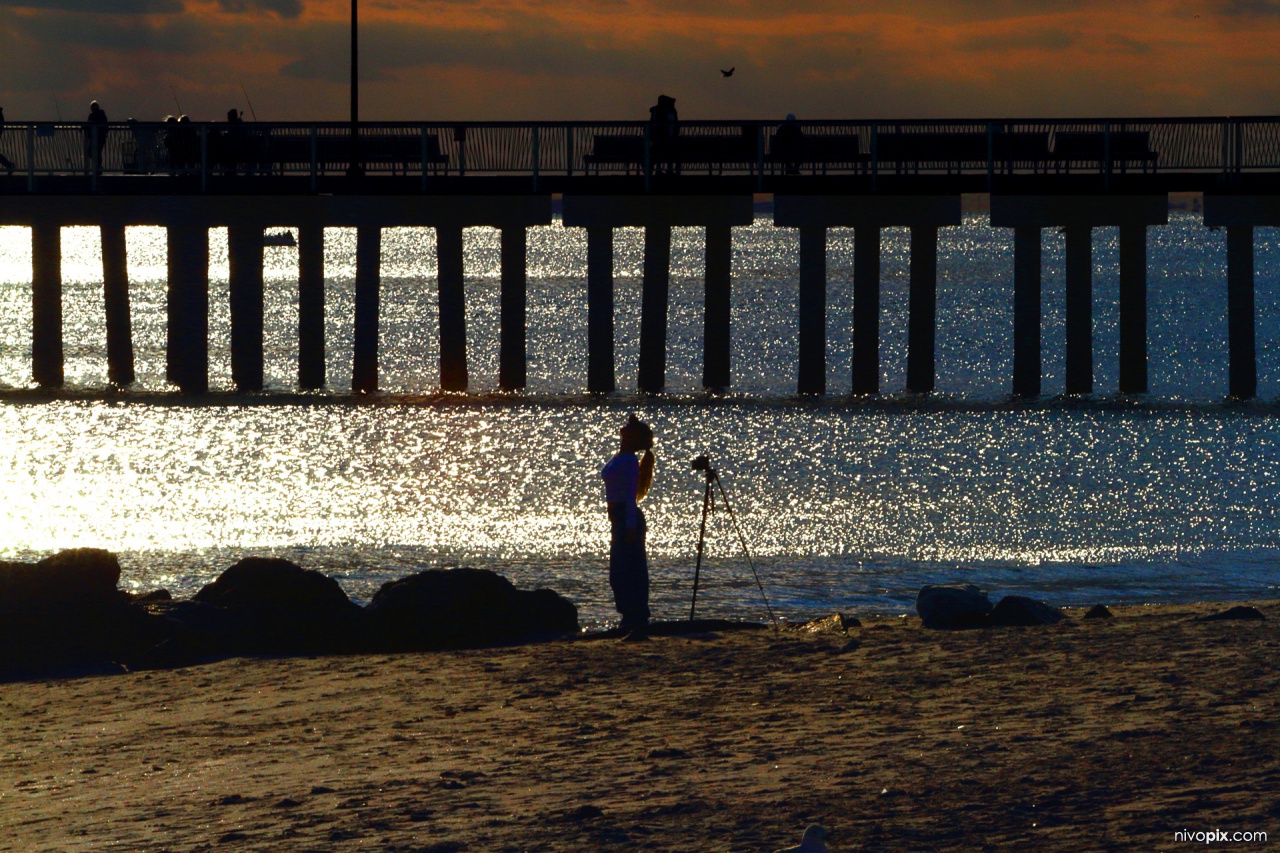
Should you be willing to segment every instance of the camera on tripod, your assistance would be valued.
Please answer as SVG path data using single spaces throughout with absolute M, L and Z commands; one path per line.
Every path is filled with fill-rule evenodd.
M 691 467 L 693 471 L 698 471 L 709 472 L 712 470 L 710 464 L 708 456 L 704 455 L 701 455 L 692 460 Z

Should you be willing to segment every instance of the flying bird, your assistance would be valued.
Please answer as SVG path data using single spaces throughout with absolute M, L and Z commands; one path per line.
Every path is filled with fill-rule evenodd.
M 736 65 L 727 70 L 721 69 L 719 70 L 723 77 L 731 77 L 734 73 L 736 69 Z
M 812 824 L 805 829 L 800 844 L 777 851 L 777 853 L 829 853 L 829 849 L 825 843 L 827 832 L 823 827 L 817 824 Z

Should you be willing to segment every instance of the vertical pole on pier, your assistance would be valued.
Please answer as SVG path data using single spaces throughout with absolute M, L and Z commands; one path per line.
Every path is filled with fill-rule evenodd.
M 1148 391 L 1146 244 L 1146 225 L 1121 225 L 1119 231 L 1119 260 L 1120 264 L 1119 299 L 1119 393 L 1124 394 L 1142 394 Z
M 322 389 L 326 383 L 325 341 L 324 228 L 318 225 L 306 225 L 299 227 L 299 272 L 298 385 L 304 389 Z
M 645 239 L 638 381 L 638 387 L 641 392 L 660 393 L 665 385 L 665 372 L 669 287 L 671 228 L 666 225 L 650 225 L 645 227 Z
M 1065 393 L 1070 394 L 1091 394 L 1093 389 L 1092 343 L 1092 266 L 1091 229 L 1087 226 L 1069 226 L 1065 231 Z
M 202 225 L 171 225 L 167 230 L 168 254 L 168 299 L 167 378 L 185 393 L 200 394 L 208 391 L 208 229 Z
M 854 266 L 853 345 L 853 394 L 877 394 L 879 390 L 880 367 L 879 362 L 880 262 L 880 227 L 859 225 L 854 228 L 855 253 Z
M 911 230 L 907 389 L 910 393 L 931 393 L 935 386 L 937 259 L 938 228 L 934 226 L 913 226 Z
M 243 393 L 262 390 L 264 375 L 264 337 L 263 228 L 259 226 L 233 225 L 228 228 L 231 343 L 231 368 L 233 383 Z
M 724 391 L 730 386 L 731 330 L 731 228 L 727 226 L 707 226 L 705 242 L 704 356 L 703 387 L 713 391 Z
M 44 387 L 60 387 L 64 379 L 61 256 L 61 228 L 59 224 L 40 222 L 32 226 L 32 254 L 33 264 L 32 297 L 32 372 L 34 381 Z
M 125 226 L 119 222 L 100 226 L 102 252 L 108 369 L 108 381 L 117 386 L 126 386 L 135 381 L 135 368 L 132 342 Z
M 606 394 L 615 391 L 614 334 L 613 228 L 609 226 L 593 226 L 587 228 L 588 308 L 588 393 Z
M 437 228 L 437 250 L 440 362 L 440 382 L 443 391 L 454 392 L 467 391 L 468 384 L 467 348 L 465 306 L 463 230 L 461 226 L 442 226 Z
M 501 236 L 501 280 L 499 386 L 500 390 L 511 391 L 523 390 L 526 386 L 527 374 L 527 351 L 526 347 L 527 307 L 526 269 L 527 239 L 525 225 L 502 227 Z
M 1229 395 L 1234 398 L 1249 399 L 1257 395 L 1257 370 L 1255 336 L 1254 233 L 1252 226 L 1233 225 L 1227 227 L 1228 325 L 1229 342 Z
M 1016 396 L 1038 396 L 1041 390 L 1041 235 L 1039 226 L 1021 226 L 1014 229 L 1015 250 L 1014 271 L 1014 346 L 1012 393 Z
M 798 310 L 798 375 L 797 392 L 802 395 L 821 395 L 826 393 L 826 227 L 807 226 L 799 229 L 800 247 Z
M 357 230 L 354 324 L 352 390 L 357 393 L 375 393 L 378 388 L 378 366 L 381 228 L 376 226 L 361 226 Z

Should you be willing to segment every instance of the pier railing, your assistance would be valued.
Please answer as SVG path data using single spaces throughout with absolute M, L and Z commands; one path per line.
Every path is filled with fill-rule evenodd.
M 1148 175 L 1189 174 L 1235 176 L 1251 172 L 1280 171 L 1280 117 L 1227 117 L 1217 118 L 892 121 L 683 121 L 673 125 L 640 122 L 415 122 L 362 124 L 354 152 L 347 123 L 328 123 L 9 123 L 0 142 L 0 151 L 27 180 L 26 191 L 35 191 L 40 176 L 82 175 L 95 184 L 104 176 L 196 177 L 204 190 L 212 177 L 308 176 L 314 188 L 323 177 L 343 174 L 355 159 L 367 174 L 414 178 L 426 188 L 433 177 L 514 176 L 532 179 L 584 176 L 636 176 L 648 183 L 658 176 L 867 176 L 938 175 L 987 176 L 989 182 L 1002 175 Z

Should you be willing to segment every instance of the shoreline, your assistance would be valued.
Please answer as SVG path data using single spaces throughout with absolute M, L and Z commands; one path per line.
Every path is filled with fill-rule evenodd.
M 942 632 L 923 629 L 915 617 L 870 617 L 847 632 L 759 631 L 656 637 L 642 643 L 573 640 L 452 652 L 285 658 L 232 658 L 178 669 L 0 685 L 0 735 L 9 751 L 0 808 L 13 849 L 86 851 L 115 846 L 138 851 L 369 849 L 405 851 L 770 850 L 793 844 L 810 821 L 827 826 L 832 850 L 1191 850 L 1204 845 L 1174 840 L 1178 829 L 1280 832 L 1280 810 L 1264 795 L 1280 778 L 1280 599 L 1253 602 L 1263 621 L 1196 621 L 1227 609 L 1223 603 L 1112 607 L 1116 618 L 1083 620 L 1079 608 L 1057 626 Z

